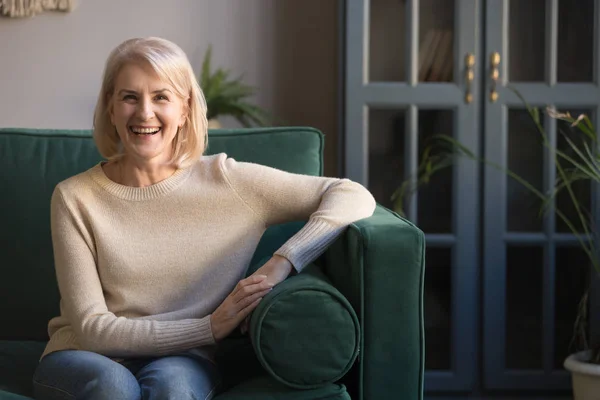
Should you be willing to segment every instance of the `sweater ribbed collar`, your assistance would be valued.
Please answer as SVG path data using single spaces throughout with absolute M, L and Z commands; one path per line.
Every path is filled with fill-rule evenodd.
M 101 186 L 105 190 L 117 197 L 125 200 L 138 201 L 144 201 L 154 199 L 171 192 L 187 179 L 190 174 L 192 168 L 189 167 L 176 170 L 171 176 L 155 184 L 144 187 L 136 187 L 121 185 L 109 179 L 102 168 L 103 161 L 92 167 L 89 171 L 93 180 Z

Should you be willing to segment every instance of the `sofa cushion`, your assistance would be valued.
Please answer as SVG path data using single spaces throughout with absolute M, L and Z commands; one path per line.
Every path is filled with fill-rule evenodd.
M 317 400 L 351 400 L 344 385 L 333 384 L 329 384 L 319 388 L 304 390 L 294 389 L 282 384 L 271 377 L 264 376 L 248 380 L 241 384 L 227 391 L 216 396 L 213 400 Z
M 47 340 L 47 326 L 49 319 L 59 313 L 59 297 L 53 265 L 53 255 L 50 234 L 50 197 L 57 182 L 98 162 L 100 157 L 84 131 L 56 132 L 0 131 L 0 169 L 6 173 L 0 174 L 0 218 L 0 256 L 2 260 L 0 286 L 0 314 L 5 317 L 0 331 L 0 339 L 29 340 Z
M 310 264 L 301 273 L 287 279 L 275 287 L 271 293 L 264 297 L 252 314 L 250 325 L 250 335 L 254 349 L 260 363 L 271 376 L 280 382 L 293 388 L 303 389 L 314 388 L 334 382 L 342 378 L 352 366 L 358 354 L 360 339 L 360 332 L 358 319 L 350 304 L 338 290 L 330 284 L 327 278 L 316 265 Z
M 2 128 L 0 132 L 0 169 L 5 172 L 0 175 L 0 257 L 2 261 L 0 285 L 0 313 L 3 317 L 3 323 L 0 329 L 0 340 L 47 340 L 48 321 L 59 313 L 59 295 L 55 277 L 50 229 L 50 197 L 57 183 L 67 178 L 90 168 L 103 158 L 97 152 L 90 130 L 51 130 Z M 322 175 L 323 136 L 319 131 L 309 128 L 258 128 L 252 129 L 210 131 L 207 154 L 224 152 L 237 160 L 259 163 L 291 172 L 312 175 Z M 276 236 L 268 234 L 261 244 L 264 248 L 273 248 L 269 243 Z
M 25 396 L 5 391 L 4 390 L 0 390 L 0 400 L 33 400 L 33 398 L 28 396 Z
M 221 375 L 221 389 L 227 390 L 238 385 L 246 380 L 266 375 L 266 372 L 258 360 L 255 353 L 249 336 L 241 333 L 239 329 L 235 329 L 230 335 L 219 342 L 215 355 L 215 359 Z
M 16 394 L 27 396 L 32 396 L 32 378 L 42 353 L 46 344 L 45 342 L 25 341 L 8 341 L 0 340 L 0 399 L 4 399 L 5 394 L 2 394 L 2 390 Z

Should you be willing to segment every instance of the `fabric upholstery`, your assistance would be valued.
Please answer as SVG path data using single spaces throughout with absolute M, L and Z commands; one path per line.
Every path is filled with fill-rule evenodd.
M 32 396 L 32 378 L 39 359 L 45 346 L 45 342 L 25 341 L 6 341 L 0 340 L 0 400 L 4 400 L 9 395 L 1 393 L 4 391 L 27 396 Z
M 403 393 L 397 398 L 408 399 L 423 399 L 423 385 L 425 345 L 423 321 L 423 291 L 425 268 L 425 235 L 415 225 L 384 207 L 378 206 L 372 217 L 358 221 L 350 226 L 341 238 L 332 245 L 325 254 L 325 271 L 335 287 L 346 297 L 357 311 L 361 322 L 362 344 L 359 358 L 357 376 L 362 385 L 358 388 L 365 399 L 385 399 L 392 393 Z
M 33 398 L 32 397 L 20 395 L 12 392 L 1 390 L 0 391 L 0 400 L 33 400 Z
M 359 320 L 350 304 L 338 290 L 330 284 L 327 278 L 316 265 L 312 264 L 299 274 L 288 278 L 273 289 L 261 302 L 251 315 L 250 334 L 257 358 L 268 373 L 280 382 L 298 389 L 314 388 L 335 382 L 347 373 L 357 356 L 360 340 Z
M 351 398 L 347 392 L 344 385 L 335 384 L 331 384 L 314 389 L 302 390 L 295 390 L 277 381 L 271 377 L 264 376 L 248 380 L 224 393 L 216 396 L 214 400 L 298 400 L 350 400 Z

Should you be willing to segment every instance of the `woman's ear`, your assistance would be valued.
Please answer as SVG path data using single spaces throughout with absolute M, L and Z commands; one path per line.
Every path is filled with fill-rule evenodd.
M 179 126 L 182 127 L 187 121 L 189 116 L 189 112 L 191 108 L 191 99 L 189 96 L 187 100 L 187 105 L 185 106 L 182 114 L 180 120 Z

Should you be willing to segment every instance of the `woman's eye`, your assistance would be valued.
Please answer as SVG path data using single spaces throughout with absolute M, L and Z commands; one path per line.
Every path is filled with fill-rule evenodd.
M 136 99 L 134 95 L 130 94 L 126 95 L 122 98 L 125 100 L 134 100 Z
M 158 100 L 168 100 L 168 98 L 164 95 L 157 95 L 156 98 Z

